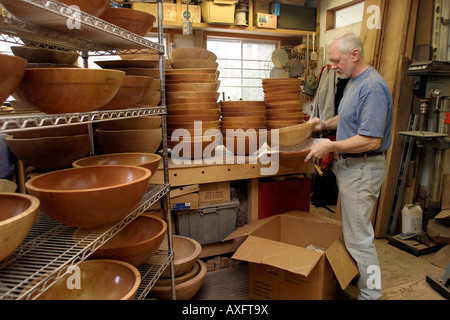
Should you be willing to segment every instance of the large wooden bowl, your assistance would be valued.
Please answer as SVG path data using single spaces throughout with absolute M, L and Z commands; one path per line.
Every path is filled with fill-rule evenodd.
M 39 138 L 44 137 L 58 137 L 78 135 L 88 134 L 88 124 L 78 124 L 76 125 L 64 125 L 58 126 L 51 128 L 39 127 L 33 130 L 15 131 L 12 135 L 17 139 Z
M 168 104 L 167 106 L 169 113 L 170 111 L 185 110 L 195 110 L 199 111 L 208 110 L 215 110 L 219 111 L 219 104 L 216 102 L 194 102 L 190 103 L 172 104 Z
M 171 140 L 168 141 L 168 144 L 172 150 L 171 155 L 172 159 L 197 159 L 208 158 L 212 156 L 216 147 L 217 147 L 220 141 L 220 132 L 214 135 L 206 136 L 201 136 L 199 137 L 191 136 L 188 138 L 180 138 L 181 141 Z
M 227 137 L 226 133 L 223 133 L 223 144 L 227 150 L 236 155 L 247 155 L 252 154 L 259 150 L 260 146 L 264 144 L 266 140 L 258 134 L 251 136 L 234 136 Z
M 153 27 L 156 17 L 149 13 L 143 11 L 126 8 L 120 8 L 108 7 L 100 17 L 101 19 L 111 23 L 126 30 L 136 34 L 140 36 L 145 36 Z
M 11 152 L 15 154 L 18 159 L 22 160 L 25 164 L 36 168 L 45 170 L 69 168 L 75 160 L 81 159 L 87 155 L 89 151 L 89 137 L 86 133 L 85 135 L 54 137 L 49 137 L 22 139 L 17 139 L 13 136 L 8 136 L 6 140 Z
M 198 110 L 186 109 L 176 109 L 168 108 L 168 115 L 171 116 L 194 116 L 198 115 L 203 116 L 215 116 L 215 120 L 219 118 L 219 110 L 217 109 L 205 109 L 201 110 L 197 109 Z
M 273 78 L 269 79 L 262 79 L 262 85 L 263 87 L 267 85 L 276 85 L 280 86 L 291 85 L 296 85 L 300 86 L 302 82 L 301 81 L 300 79 L 292 78 Z
M 179 128 L 192 129 L 199 128 L 200 130 L 200 126 L 204 129 L 215 129 L 220 127 L 220 122 L 219 120 L 209 121 L 203 121 L 199 122 L 189 121 L 185 120 L 187 121 L 175 123 L 168 123 L 168 129 L 175 129 Z
M 158 149 L 162 140 L 162 131 L 160 127 L 156 129 L 143 129 L 121 130 L 109 130 L 97 129 L 96 134 L 97 140 L 101 150 L 105 153 L 132 153 L 136 152 L 145 153 L 155 153 Z
M 195 240 L 188 237 L 177 235 L 173 235 L 174 266 L 174 275 L 177 276 L 184 274 L 190 270 L 191 270 L 194 265 L 199 257 L 202 249 L 200 243 Z M 162 278 L 170 278 L 170 269 L 169 267 L 165 269 L 161 275 Z M 164 239 L 160 247 L 160 250 L 167 250 L 168 246 L 167 243 L 167 239 Z
M 81 279 L 80 289 L 73 289 L 68 287 L 67 283 L 71 281 L 69 277 L 73 277 L 73 271 L 69 272 L 37 298 L 39 300 L 133 300 L 141 282 L 141 275 L 137 268 L 126 262 L 109 259 L 99 259 L 97 260 L 89 260 L 81 262 L 78 266 L 80 271 Z
M 212 101 L 216 102 L 220 95 L 220 93 L 212 91 L 189 91 L 185 92 L 166 92 L 167 100 L 168 98 L 168 103 L 176 103 L 172 100 L 179 99 L 187 99 L 187 102 L 190 102 L 195 101 L 200 102 L 199 98 L 200 99 L 210 99 L 207 101 Z
M 176 276 L 174 280 L 175 284 L 179 284 L 187 281 L 191 279 L 197 275 L 200 269 L 200 265 L 197 261 L 192 268 L 192 269 L 183 274 Z M 164 278 L 160 277 L 156 282 L 156 285 L 160 287 L 163 286 L 167 286 L 171 284 L 171 279 L 169 278 Z
M 173 62 L 181 60 L 190 59 L 200 59 L 205 60 L 216 61 L 217 60 L 217 56 L 212 52 L 202 48 L 198 47 L 188 47 L 184 48 L 181 48 L 171 51 L 170 56 L 171 61 Z
M 166 73 L 165 77 L 167 82 L 177 82 L 181 83 L 190 82 L 207 82 L 216 81 L 217 79 L 217 74 L 215 73 L 188 73 L 172 74 L 168 74 Z
M 281 166 L 289 168 L 296 168 L 301 166 L 304 165 L 304 161 L 305 159 L 311 151 L 312 150 L 303 150 L 305 151 L 289 152 L 280 152 L 279 155 L 279 162 Z
M 128 75 L 132 75 L 147 76 L 151 77 L 155 79 L 159 78 L 160 74 L 160 72 L 158 68 L 144 68 L 130 67 L 128 68 L 115 68 L 115 70 L 123 71 L 124 72 Z
M 220 84 L 220 81 L 215 81 L 211 83 L 196 82 L 190 83 L 168 84 L 166 86 L 167 92 L 183 92 L 190 91 L 211 92 L 217 92 L 218 89 Z
M 0 261 L 1 261 L 11 254 L 23 241 L 30 230 L 35 220 L 40 204 L 39 200 L 35 197 L 30 195 L 15 193 L 0 193 L 0 243 L 2 244 L 0 247 Z
M 2 104 L 16 89 L 20 83 L 24 75 L 26 67 L 27 61 L 20 57 L 13 56 L 0 54 L 0 104 Z
M 298 125 L 303 123 L 303 119 L 301 119 L 297 118 L 299 119 L 283 120 L 267 120 L 267 128 L 270 129 L 278 129 Z
M 153 78 L 150 77 L 125 75 L 124 79 L 118 91 L 113 99 L 104 106 L 99 109 L 104 110 L 114 110 L 125 109 L 134 105 L 141 101 L 148 92 L 152 82 L 153 82 Z
M 76 161 L 72 164 L 74 168 L 104 165 L 119 165 L 136 166 L 140 166 L 149 169 L 151 172 L 151 178 L 155 173 L 158 168 L 161 161 L 161 156 L 157 154 L 149 153 L 117 153 L 115 154 L 107 154 L 80 159 Z
M 73 53 L 51 50 L 43 48 L 28 46 L 12 46 L 11 49 L 15 56 L 21 57 L 27 60 L 28 63 L 50 63 L 61 64 L 74 65 L 77 61 L 79 56 Z
M 266 102 L 267 104 L 267 108 L 269 109 L 274 108 L 272 109 L 281 108 L 279 109 L 286 108 L 290 108 L 294 107 L 301 108 L 303 107 L 303 100 L 295 100 L 295 99 L 291 101 L 286 101 Z
M 213 68 L 190 68 L 187 68 L 183 69 L 171 69 L 165 70 L 165 73 L 166 75 L 171 74 L 169 75 L 177 74 L 181 74 L 190 73 L 188 74 L 197 73 L 214 73 L 218 74 L 218 73 L 217 69 Z
M 168 123 L 172 124 L 189 121 L 212 121 L 219 120 L 219 115 L 215 113 L 211 115 L 209 114 L 185 115 L 168 115 L 167 117 Z
M 59 0 L 59 2 L 61 2 L 70 6 L 73 5 L 77 6 L 81 9 L 80 10 L 96 17 L 98 17 L 102 15 L 109 6 L 110 2 L 110 0 L 98 0 L 94 1 L 90 0 Z
M 32 105 L 41 111 L 51 114 L 64 113 L 87 112 L 97 110 L 111 101 L 118 91 L 126 73 L 115 70 L 73 68 L 37 68 L 35 69 L 27 69 L 15 93 L 19 99 Z
M 98 126 L 100 129 L 111 130 L 120 130 L 143 129 L 156 129 L 161 127 L 161 116 L 157 115 L 158 116 L 148 116 L 136 117 L 125 119 L 121 119 L 109 121 L 105 121 L 99 122 Z
M 239 129 L 240 127 L 245 128 L 249 127 L 252 128 L 265 128 L 266 126 L 266 122 L 265 120 L 261 121 L 253 121 L 245 119 L 239 118 L 224 118 L 222 121 L 222 127 L 232 128 L 236 128 Z
M 137 267 L 145 263 L 159 248 L 163 240 L 167 227 L 166 222 L 160 218 L 149 215 L 142 214 L 131 222 L 103 245 L 92 253 L 91 257 L 95 258 L 120 260 L 131 264 Z M 90 232 L 79 228 L 73 235 L 74 241 L 82 243 L 83 239 L 89 237 Z
M 310 123 L 304 123 L 279 129 L 279 146 L 290 146 L 297 145 L 303 142 L 308 139 L 311 135 L 314 129 L 314 125 Z
M 202 68 L 209 69 L 217 69 L 218 67 L 218 63 L 214 61 L 210 60 L 202 59 L 183 59 L 181 60 L 173 61 L 171 64 L 172 68 L 176 69 L 197 68 L 204 69 Z
M 221 107 L 230 107 L 230 108 L 234 107 L 241 108 L 245 108 L 248 106 L 258 106 L 265 107 L 265 105 L 266 105 L 264 101 L 250 101 L 241 100 L 237 101 L 220 101 Z
M 148 106 L 158 106 L 161 100 L 161 94 L 160 90 L 156 90 L 156 91 L 153 90 L 149 90 L 144 96 L 137 104 L 137 105 Z
M 82 228 L 95 228 L 119 221 L 129 214 L 137 207 L 146 192 L 150 179 L 151 173 L 148 169 L 135 166 L 97 166 L 59 170 L 34 177 L 26 182 L 26 187 L 29 193 L 39 198 L 43 210 L 52 218 L 66 225 Z
M 190 300 L 199 291 L 203 284 L 206 276 L 207 270 L 206 264 L 202 260 L 198 259 L 196 263 L 200 264 L 199 265 L 199 270 L 197 274 L 192 278 L 184 282 L 179 283 L 175 285 L 176 296 L 177 300 Z M 155 284 L 149 294 L 154 298 L 161 300 L 172 300 L 171 285 L 167 285 L 161 286 Z

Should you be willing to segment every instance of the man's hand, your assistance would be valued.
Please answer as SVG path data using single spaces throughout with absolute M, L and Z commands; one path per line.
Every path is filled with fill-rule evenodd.
M 329 140 L 322 140 L 317 142 L 312 146 L 311 151 L 305 159 L 305 163 L 309 162 L 310 161 L 314 161 L 317 159 L 321 159 L 327 155 L 329 153 L 334 151 L 333 148 L 333 142 Z
M 321 131 L 325 129 L 325 127 L 324 123 L 320 120 L 321 119 L 316 117 L 309 120 L 308 123 L 312 123 L 314 126 L 314 131 Z

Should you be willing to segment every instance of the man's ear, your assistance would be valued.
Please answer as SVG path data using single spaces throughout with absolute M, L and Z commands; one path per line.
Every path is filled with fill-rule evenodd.
M 359 50 L 355 48 L 355 49 L 352 50 L 351 55 L 352 61 L 356 62 L 357 61 L 359 60 L 360 56 L 360 52 Z

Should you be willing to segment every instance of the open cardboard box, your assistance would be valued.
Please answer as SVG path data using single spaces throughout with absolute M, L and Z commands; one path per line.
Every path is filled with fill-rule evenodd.
M 250 223 L 230 234 L 224 241 L 235 239 L 243 236 L 247 237 L 240 247 L 235 252 L 232 258 L 249 262 L 249 298 L 260 300 L 268 299 L 273 300 L 320 300 L 333 299 L 337 292 L 337 283 L 344 290 L 358 273 L 356 264 L 346 249 L 342 237 L 342 227 L 341 222 L 315 213 L 293 211 L 281 215 L 277 215 Z M 307 249 L 311 245 L 317 248 L 321 248 L 324 252 Z

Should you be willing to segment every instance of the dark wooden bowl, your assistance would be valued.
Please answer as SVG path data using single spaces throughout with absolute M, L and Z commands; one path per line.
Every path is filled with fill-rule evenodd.
M 20 57 L 12 56 L 8 55 L 0 54 L 0 104 L 2 104 L 16 89 L 20 83 L 24 75 L 26 67 L 27 61 Z

